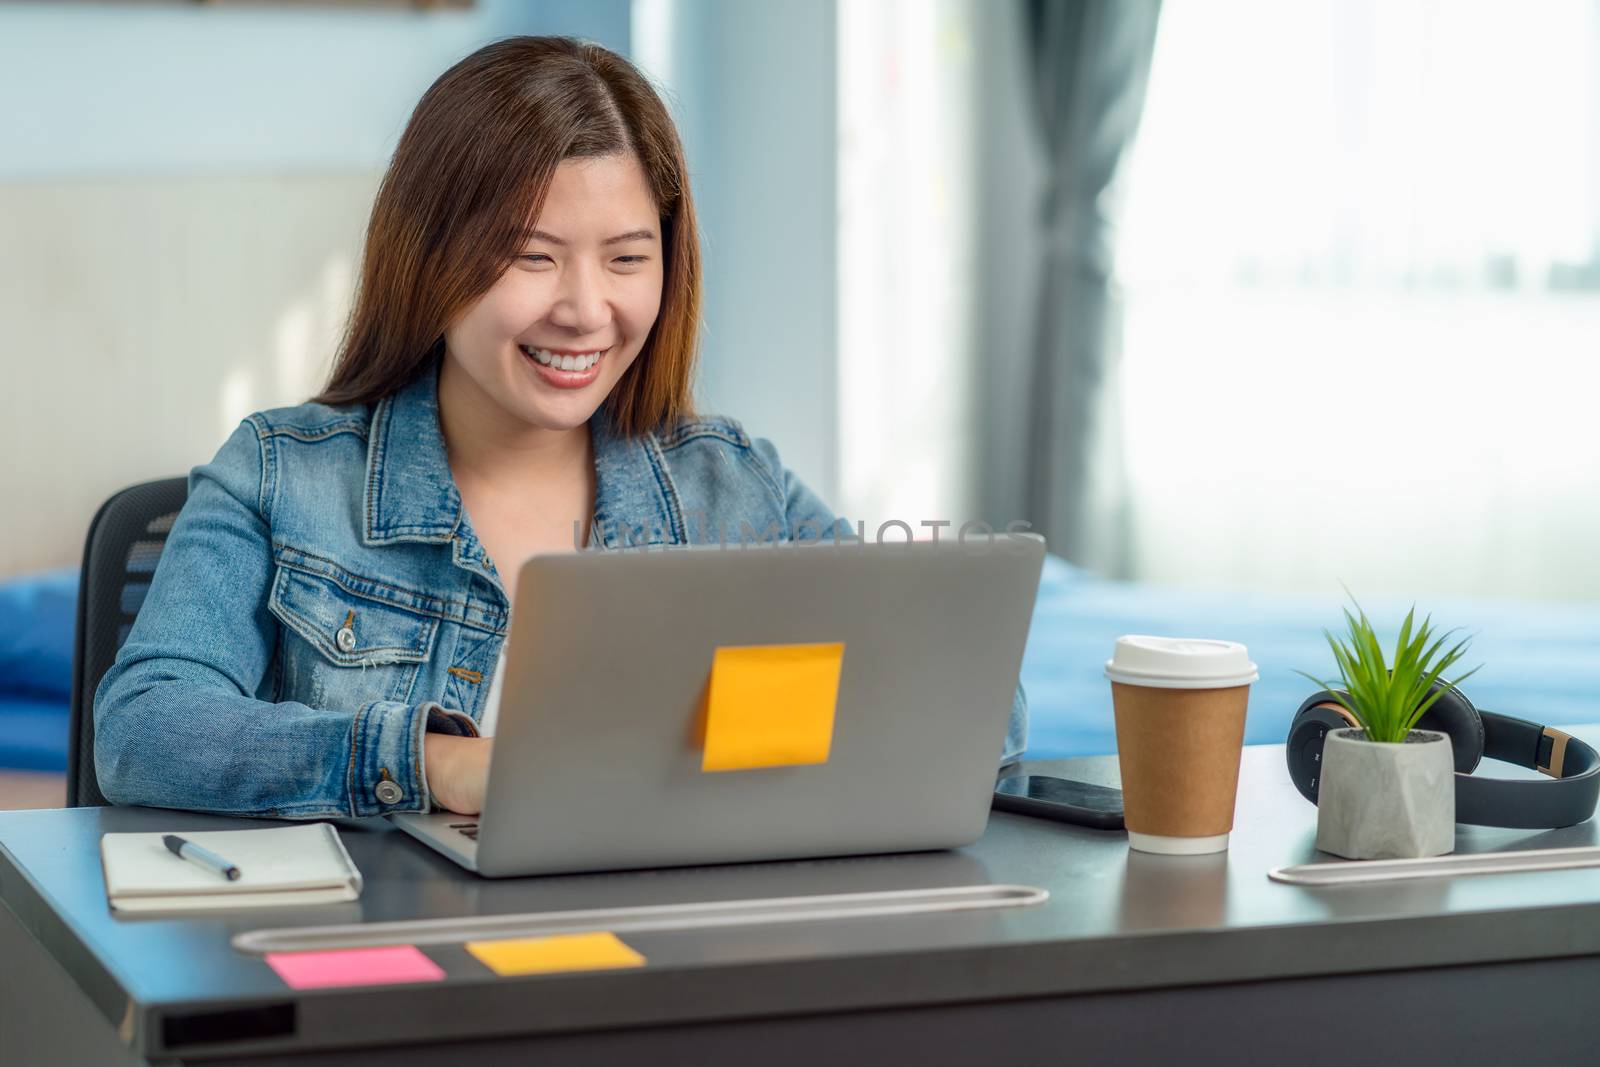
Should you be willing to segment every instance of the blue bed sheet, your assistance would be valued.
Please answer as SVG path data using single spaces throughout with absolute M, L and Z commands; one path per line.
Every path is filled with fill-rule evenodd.
M 1262 675 L 1250 694 L 1245 743 L 1282 743 L 1295 710 L 1314 689 L 1296 670 L 1330 678 L 1336 670 L 1321 630 L 1343 631 L 1343 590 L 1317 595 L 1182 590 L 1099 579 L 1053 556 L 1047 558 L 1024 658 L 1022 681 L 1031 705 L 1029 757 L 1054 758 L 1115 752 L 1115 736 L 1109 687 L 1101 672 L 1118 635 L 1140 633 L 1235 640 L 1246 643 Z M 1600 605 L 1461 598 L 1431 598 L 1417 606 L 1445 628 L 1458 627 L 1473 638 L 1461 670 L 1483 665 L 1462 687 L 1477 707 L 1549 724 L 1600 722 Z M 1362 605 L 1390 647 L 1410 601 L 1364 597 Z
M 59 569 L 0 582 L 0 768 L 39 770 L 64 770 L 66 766 L 69 703 L 78 575 L 77 569 Z
M 68 700 L 71 690 L 72 646 L 75 622 L 78 575 L 77 569 L 58 569 L 0 581 L 0 698 L 12 695 Z
M 0 696 L 0 770 L 64 771 L 67 767 L 68 701 L 63 699 L 41 699 L 24 697 Z
M 1252 690 L 1246 728 L 1246 743 L 1283 742 L 1290 717 L 1312 687 L 1294 669 L 1328 677 L 1334 667 L 1320 630 L 1341 625 L 1342 590 L 1324 596 L 1181 590 L 1102 580 L 1051 555 L 1046 561 L 1021 672 L 1031 711 L 1029 755 L 1035 759 L 1113 753 L 1116 743 L 1108 684 L 1100 673 L 1118 635 L 1133 633 L 1226 638 L 1247 643 L 1262 675 Z M 1463 669 L 1482 662 L 1483 668 L 1463 686 L 1479 707 L 1553 724 L 1600 721 L 1600 605 L 1443 598 L 1421 605 L 1446 627 L 1459 626 L 1475 636 Z M 63 569 L 0 583 L 0 768 L 64 769 L 77 572 Z M 1382 632 L 1404 615 L 1408 602 L 1374 599 L 1363 604 Z

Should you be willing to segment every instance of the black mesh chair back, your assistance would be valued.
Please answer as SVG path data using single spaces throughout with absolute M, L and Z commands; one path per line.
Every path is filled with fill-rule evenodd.
M 109 803 L 100 790 L 95 772 L 93 699 L 96 689 L 126 638 L 143 601 L 172 525 L 187 497 L 187 480 L 181 477 L 143 483 L 120 491 L 104 503 L 91 521 L 84 551 L 78 596 L 68 751 L 67 806 L 102 806 Z

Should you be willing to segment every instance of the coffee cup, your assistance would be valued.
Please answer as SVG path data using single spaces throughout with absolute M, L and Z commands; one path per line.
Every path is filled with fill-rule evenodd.
M 1142 852 L 1183 855 L 1224 852 L 1232 829 L 1249 689 L 1259 676 L 1244 644 L 1219 640 L 1130 635 L 1119 638 L 1104 673 L 1111 683 L 1124 802 L 1124 819 L 1131 847 Z

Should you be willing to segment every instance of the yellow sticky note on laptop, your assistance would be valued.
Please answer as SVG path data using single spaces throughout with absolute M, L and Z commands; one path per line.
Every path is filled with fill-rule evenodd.
M 824 764 L 829 759 L 844 643 L 716 647 L 708 690 L 702 772 L 729 771 L 771 767 Z
M 610 932 L 589 932 L 536 938 L 508 939 L 466 942 L 467 950 L 497 974 L 507 976 L 643 966 L 646 959 Z

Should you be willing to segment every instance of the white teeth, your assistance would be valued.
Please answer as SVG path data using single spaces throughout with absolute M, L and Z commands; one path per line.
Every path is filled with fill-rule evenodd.
M 592 367 L 603 353 L 596 352 L 578 356 L 564 355 L 556 355 L 546 350 L 533 349 L 526 346 L 519 346 L 524 353 L 529 355 L 542 365 L 568 371 L 581 371 Z

